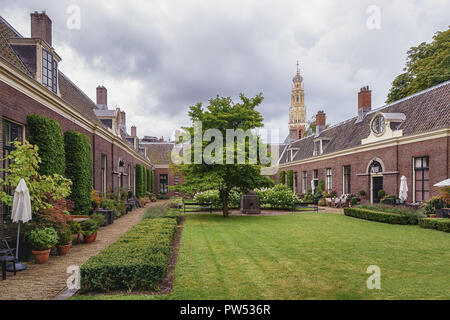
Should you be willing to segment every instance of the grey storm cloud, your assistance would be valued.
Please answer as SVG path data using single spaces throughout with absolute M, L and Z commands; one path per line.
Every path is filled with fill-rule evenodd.
M 217 95 L 236 97 L 241 92 L 249 96 L 263 92 L 265 100 L 261 108 L 267 127 L 280 129 L 283 135 L 287 134 L 291 81 L 295 73 L 296 60 L 300 60 L 302 73 L 305 80 L 306 100 L 309 118 L 319 110 L 325 110 L 331 124 L 356 115 L 356 95 L 360 87 L 370 85 L 373 90 L 375 107 L 383 105 L 392 80 L 402 71 L 409 47 L 431 40 L 434 32 L 447 29 L 450 18 L 450 4 L 447 0 L 425 1 L 414 0 L 372 1 L 302 1 L 298 0 L 274 1 L 188 1 L 176 0 L 155 1 L 121 0 L 86 1 L 22 0 L 10 1 L 0 0 L 0 14 L 25 36 L 29 35 L 29 12 L 46 10 L 53 21 L 55 48 L 66 53 L 61 64 L 62 70 L 91 97 L 95 99 L 95 84 L 103 84 L 109 88 L 109 101 L 127 110 L 129 123 L 137 123 L 140 135 L 170 136 L 174 130 L 187 123 L 188 107 L 200 101 L 206 102 Z M 81 30 L 69 30 L 65 24 L 69 16 L 66 9 L 71 5 L 77 5 L 81 11 Z M 368 18 L 367 7 L 377 5 L 381 11 L 381 29 L 369 30 L 365 24 Z

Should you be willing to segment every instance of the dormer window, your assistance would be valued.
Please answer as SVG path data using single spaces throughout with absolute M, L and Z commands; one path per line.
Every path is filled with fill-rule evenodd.
M 57 61 L 56 61 L 51 53 L 44 49 L 42 49 L 42 84 L 52 91 L 56 94 L 57 94 Z
M 321 145 L 320 147 L 321 141 L 319 140 L 317 141 L 315 141 L 314 144 L 314 154 L 312 155 L 316 156 L 320 155 L 321 151 Z

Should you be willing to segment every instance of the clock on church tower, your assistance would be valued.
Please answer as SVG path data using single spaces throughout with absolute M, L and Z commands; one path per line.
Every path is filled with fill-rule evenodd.
M 303 78 L 300 73 L 299 63 L 297 61 L 297 72 L 293 80 L 293 84 L 291 96 L 290 118 L 289 125 L 290 139 L 295 141 L 301 139 L 305 136 L 307 125 L 307 120 L 306 109 L 304 100 L 305 96 L 303 84 Z

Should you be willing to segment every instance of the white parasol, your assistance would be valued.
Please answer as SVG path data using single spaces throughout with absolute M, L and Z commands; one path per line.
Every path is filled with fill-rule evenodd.
M 403 202 L 405 202 L 407 200 L 408 196 L 408 191 L 407 180 L 405 176 L 402 176 L 401 179 L 399 194 L 399 199 Z
M 32 220 L 31 200 L 30 197 L 29 190 L 24 179 L 21 179 L 15 191 L 12 210 L 12 214 L 11 218 L 14 223 L 18 223 L 18 227 L 16 249 L 16 267 L 17 271 L 21 271 L 27 268 L 23 264 L 18 265 L 19 242 L 20 240 L 20 229 L 21 223 L 26 223 Z

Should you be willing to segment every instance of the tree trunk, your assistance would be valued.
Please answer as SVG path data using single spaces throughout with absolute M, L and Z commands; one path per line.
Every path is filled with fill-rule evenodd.
M 227 190 L 223 190 L 222 193 L 223 214 L 224 218 L 227 218 L 229 215 L 229 192 Z

